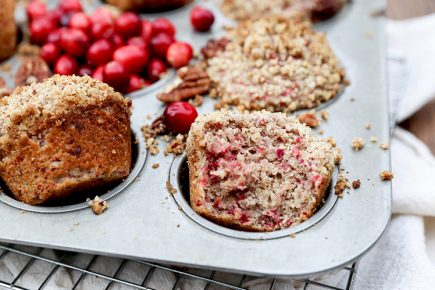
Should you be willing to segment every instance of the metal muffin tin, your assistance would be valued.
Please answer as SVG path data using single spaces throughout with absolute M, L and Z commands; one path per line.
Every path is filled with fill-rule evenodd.
M 360 257 L 373 246 L 385 230 L 391 216 L 391 182 L 380 182 L 379 173 L 390 168 L 390 153 L 369 142 L 360 152 L 354 152 L 351 147 L 351 138 L 362 137 L 366 140 L 375 135 L 382 143 L 389 143 L 388 101 L 387 103 L 383 19 L 371 17 L 372 12 L 384 6 L 384 1 L 355 0 L 332 20 L 319 24 L 316 28 L 327 32 L 329 41 L 345 68 L 351 83 L 337 100 L 326 107 L 332 117 L 321 125 L 325 136 L 333 136 L 343 151 L 344 158 L 342 164 L 350 180 L 361 179 L 361 187 L 338 199 L 330 194 L 323 207 L 309 220 L 288 230 L 271 233 L 249 233 L 223 228 L 199 217 L 190 209 L 179 191 L 173 196 L 167 192 L 166 183 L 169 179 L 180 191 L 178 179 L 183 157 L 148 156 L 144 166 L 140 167 L 138 175 L 129 177 L 130 183 L 109 199 L 110 208 L 103 215 L 95 216 L 89 208 L 65 212 L 41 213 L 26 206 L 26 210 L 18 209 L 6 203 L 0 203 L 0 241 L 59 249 L 123 257 L 170 264 L 250 274 L 292 277 L 306 277 L 341 267 Z M 163 14 L 146 15 L 151 18 L 162 16 L 171 18 L 176 25 L 179 39 L 192 42 L 197 50 L 210 38 L 223 34 L 221 25 L 227 22 L 211 2 L 203 4 L 212 7 L 216 16 L 213 33 L 198 34 L 191 30 L 188 15 L 192 5 Z M 154 97 L 163 87 L 138 92 L 132 95 L 133 104 L 132 127 L 137 128 L 150 122 L 146 115 L 157 117 L 165 107 Z M 207 98 L 198 111 L 208 112 L 213 110 L 213 101 Z M 139 156 L 146 156 L 142 138 L 139 133 Z M 370 121 L 374 126 L 369 131 L 363 126 Z M 166 144 L 160 143 L 160 152 L 164 151 Z M 151 169 L 154 163 L 159 163 L 159 169 Z

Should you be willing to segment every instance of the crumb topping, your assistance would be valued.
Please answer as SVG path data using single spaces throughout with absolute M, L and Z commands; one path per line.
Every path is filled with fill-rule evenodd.
M 355 151 L 359 151 L 364 147 L 365 143 L 364 139 L 363 139 L 359 137 L 356 137 L 352 139 L 352 147 Z
M 95 215 L 100 215 L 109 207 L 107 201 L 101 199 L 97 196 L 94 196 L 96 197 L 92 200 L 88 200 L 88 203 Z
M 352 187 L 353 189 L 357 189 L 360 188 L 361 184 L 361 182 L 359 179 L 357 180 L 352 181 Z
M 324 34 L 313 30 L 309 21 L 300 19 L 290 19 L 276 16 L 272 16 L 253 21 L 242 22 L 237 28 L 230 32 L 232 41 L 227 44 L 224 50 L 208 60 L 207 72 L 217 86 L 216 93 L 221 98 L 223 103 L 242 107 L 247 110 L 261 110 L 289 112 L 304 108 L 312 108 L 335 97 L 345 84 L 344 71 L 330 47 Z
M 386 181 L 391 180 L 394 178 L 394 174 L 390 171 L 383 171 L 380 173 L 380 177 L 382 181 Z
M 307 113 L 300 114 L 298 118 L 301 123 L 303 123 L 312 128 L 315 128 L 319 126 L 320 124 L 320 122 L 316 115 L 315 111 L 313 110 L 309 111 L 311 112 L 305 112 Z

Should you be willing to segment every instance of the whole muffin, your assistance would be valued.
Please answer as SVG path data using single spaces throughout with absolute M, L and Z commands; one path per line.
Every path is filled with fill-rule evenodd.
M 17 199 L 28 204 L 37 205 L 52 200 L 66 197 L 80 191 L 120 180 L 128 176 L 131 166 L 131 133 L 130 124 L 131 102 L 106 84 L 89 77 L 67 76 L 56 75 L 40 83 L 18 88 L 10 95 L 0 100 L 0 176 Z
M 0 10 L 0 28 L 1 26 L 0 35 L 0 61 L 4 60 L 13 55 L 15 51 L 16 46 L 17 34 L 17 28 L 15 22 L 15 18 L 14 14 L 15 8 L 15 0 L 3 0 L 1 3 L 2 8 Z
M 339 149 L 324 139 L 311 135 L 311 129 L 293 117 L 289 117 L 281 113 L 272 113 L 264 111 L 247 114 L 221 111 L 199 116 L 192 125 L 187 142 L 187 149 L 190 183 L 190 205 L 197 213 L 217 223 L 234 228 L 251 231 L 271 231 L 286 228 L 300 223 L 312 216 L 316 211 L 325 195 L 336 163 L 341 159 Z

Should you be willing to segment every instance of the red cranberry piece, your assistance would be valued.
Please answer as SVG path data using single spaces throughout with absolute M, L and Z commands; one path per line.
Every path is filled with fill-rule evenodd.
M 60 39 L 61 46 L 67 53 L 73 56 L 78 57 L 85 55 L 89 46 L 89 39 L 87 35 L 83 31 L 76 29 L 68 29 L 63 31 L 61 35 L 61 41 Z
M 30 36 L 31 42 L 39 45 L 43 45 L 46 42 L 48 35 L 56 29 L 56 27 L 49 19 L 45 18 L 36 18 L 30 25 Z
M 124 41 L 121 35 L 120 35 L 116 33 L 115 34 L 114 33 L 110 39 L 110 43 L 111 42 L 114 48 L 115 49 L 119 48 L 125 45 Z
M 280 148 L 279 148 L 277 149 L 276 150 L 276 156 L 278 160 L 282 160 L 283 157 L 285 153 L 285 150 Z
M 127 38 L 140 35 L 141 33 L 141 21 L 139 17 L 139 16 L 132 12 L 125 12 L 118 17 L 115 22 L 115 31 L 120 34 L 125 38 Z
M 87 54 L 87 59 L 89 64 L 96 66 L 102 65 L 107 63 L 112 60 L 113 53 L 113 49 L 112 45 L 108 40 L 104 39 L 100 39 L 93 43 L 89 48 Z
M 59 57 L 61 53 L 61 51 L 59 47 L 53 43 L 46 43 L 46 44 L 42 46 L 40 52 L 40 56 L 50 65 L 54 64 L 57 60 Z
M 167 51 L 170 45 L 175 41 L 174 38 L 164 33 L 160 33 L 158 34 L 152 38 L 151 43 L 151 49 L 154 54 L 159 57 L 165 59 L 166 57 Z
M 94 71 L 91 76 L 92 76 L 92 78 L 99 80 L 103 82 L 104 82 L 104 65 L 97 67 Z
M 103 39 L 108 39 L 112 37 L 114 33 L 114 27 L 112 23 L 108 22 L 94 22 L 91 29 L 91 33 L 92 37 L 94 40 Z
M 147 44 L 150 44 L 152 37 L 154 33 L 153 31 L 153 27 L 152 23 L 147 20 L 142 20 L 142 25 L 141 36 Z
M 114 15 L 106 8 L 102 7 L 97 9 L 91 14 L 91 18 L 94 23 L 102 22 L 113 23 L 114 21 Z
M 171 66 L 175 68 L 179 68 L 187 65 L 190 61 L 193 56 L 193 50 L 189 43 L 182 42 L 175 42 L 169 46 L 167 53 L 167 60 Z
M 130 76 L 129 84 L 126 91 L 127 93 L 131 93 L 135 91 L 139 90 L 150 85 L 150 83 L 141 77 L 133 74 L 133 75 Z
M 135 37 L 128 39 L 127 42 L 128 45 L 132 45 L 137 46 L 145 50 L 146 51 L 148 51 L 148 47 L 146 42 L 140 37 Z
M 116 61 L 111 61 L 104 66 L 104 71 L 103 73 L 104 81 L 118 91 L 122 91 L 128 86 L 129 82 L 129 75 L 125 68 L 118 62 Z
M 62 11 L 58 9 L 53 9 L 55 10 L 48 11 L 45 17 L 46 17 L 52 21 L 54 25 L 58 26 L 60 25 L 60 21 L 63 13 Z
M 38 0 L 33 0 L 27 5 L 26 10 L 29 21 L 30 22 L 33 20 L 46 15 L 47 11 L 45 3 L 42 2 Z
M 71 13 L 74 12 L 80 12 L 83 10 L 81 5 L 80 0 L 61 0 L 59 7 L 62 11 Z
M 165 63 L 162 60 L 158 59 L 152 59 L 149 63 L 147 70 L 147 75 L 149 79 L 153 82 L 158 81 L 160 78 L 161 74 L 165 73 L 167 69 L 167 67 Z
M 84 76 L 87 75 L 91 76 L 93 72 L 91 67 L 88 65 L 83 65 L 78 69 L 78 73 L 76 73 L 80 76 Z
M 172 37 L 172 39 L 175 35 L 176 31 L 174 26 L 170 20 L 166 18 L 156 18 L 152 23 L 153 31 L 154 35 L 156 35 L 160 33 L 164 33 Z
M 54 72 L 55 74 L 68 75 L 72 75 L 76 73 L 78 68 L 78 64 L 76 60 L 72 57 L 68 55 L 62 55 L 57 61 L 54 67 Z
M 174 133 L 184 134 L 188 133 L 192 124 L 195 120 L 198 114 L 194 106 L 187 102 L 175 102 L 168 105 L 165 110 L 163 114 L 164 122 L 168 130 Z
M 144 70 L 146 65 L 148 61 L 148 52 L 143 49 L 137 46 L 131 45 L 127 45 L 116 50 L 113 55 L 113 59 L 121 64 L 125 68 L 127 72 L 132 73 L 139 73 Z
M 202 32 L 209 31 L 211 27 L 214 22 L 214 16 L 213 14 L 210 10 L 197 6 L 193 8 L 190 14 L 190 19 L 191 23 L 195 30 Z
M 86 33 L 88 33 L 91 29 L 92 24 L 90 19 L 89 16 L 82 12 L 80 12 L 73 14 L 70 19 L 69 26 L 69 27 L 81 30 L 85 32 Z
M 64 30 L 68 29 L 66 28 L 60 28 L 53 31 L 48 34 L 46 42 L 49 43 L 53 43 L 59 46 L 60 46 L 60 42 L 61 36 Z

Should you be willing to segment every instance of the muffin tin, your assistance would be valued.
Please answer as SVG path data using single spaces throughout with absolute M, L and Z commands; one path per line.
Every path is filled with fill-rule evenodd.
M 333 136 L 343 151 L 344 160 L 341 165 L 350 181 L 360 179 L 362 187 L 338 199 L 331 190 L 324 204 L 314 216 L 303 223 L 285 230 L 268 233 L 249 233 L 224 228 L 201 218 L 192 211 L 182 193 L 186 177 L 185 172 L 184 157 L 162 156 L 166 143 L 160 142 L 160 154 L 155 157 L 147 154 L 139 127 L 152 121 L 146 117 L 150 114 L 153 119 L 163 112 L 164 107 L 154 96 L 163 89 L 161 85 L 131 94 L 133 102 L 132 128 L 139 140 L 137 160 L 130 176 L 108 195 L 102 196 L 109 202 L 109 209 L 98 217 L 83 203 L 69 209 L 52 207 L 46 211 L 14 201 L 4 194 L 0 195 L 0 235 L 0 241 L 74 251 L 123 257 L 169 264 L 212 269 L 255 275 L 265 275 L 291 277 L 306 277 L 341 267 L 357 259 L 371 248 L 384 232 L 391 216 L 391 182 L 381 182 L 379 172 L 390 169 L 390 154 L 368 140 L 374 135 L 383 143 L 389 143 L 388 103 L 386 89 L 385 52 L 382 19 L 371 17 L 372 12 L 384 6 L 384 1 L 355 0 L 332 20 L 316 25 L 316 29 L 327 32 L 330 43 L 344 66 L 351 83 L 336 100 L 326 107 L 330 114 L 330 120 L 321 124 L 325 136 Z M 207 39 L 223 34 L 222 25 L 228 23 L 213 4 L 208 2 L 216 17 L 213 34 L 199 34 L 192 31 L 189 22 L 188 14 L 194 4 L 163 14 L 146 15 L 146 17 L 168 16 L 176 24 L 178 38 L 193 43 L 197 50 L 206 43 Z M 362 151 L 354 152 L 351 147 L 352 137 L 362 137 L 368 142 Z M 206 98 L 204 104 L 199 109 L 200 113 L 213 111 L 213 100 Z M 172 196 L 166 189 L 167 180 L 179 191 Z M 370 130 L 364 129 L 367 122 L 374 124 Z M 157 163 L 160 167 L 153 170 L 152 165 Z M 173 77 L 173 72 L 166 81 Z

